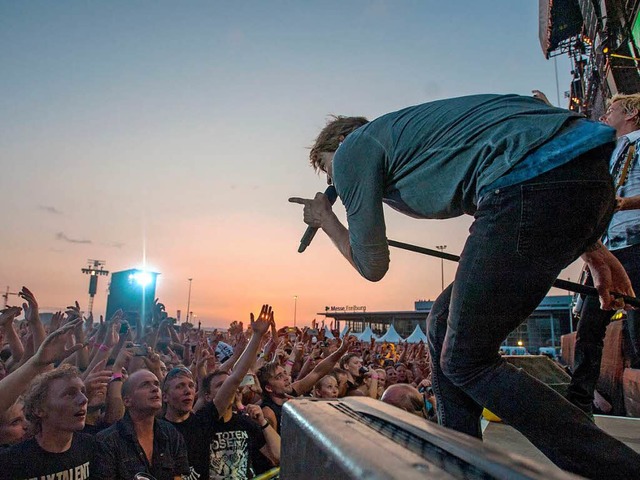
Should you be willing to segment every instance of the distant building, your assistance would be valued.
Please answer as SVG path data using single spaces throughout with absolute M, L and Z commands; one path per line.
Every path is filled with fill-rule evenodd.
M 560 336 L 572 332 L 571 315 L 572 296 L 568 295 L 546 296 L 531 316 L 507 337 L 504 345 L 523 346 L 531 353 L 537 353 L 539 347 L 553 346 L 560 347 Z M 415 311 L 350 312 L 344 311 L 327 311 L 318 314 L 335 320 L 335 329 L 342 330 L 345 325 L 350 327 L 351 333 L 361 333 L 368 325 L 378 337 L 385 333 L 392 323 L 400 335 L 405 338 L 411 334 L 417 324 L 426 333 L 426 319 L 431 310 L 434 302 L 429 300 L 417 300 L 415 304 Z

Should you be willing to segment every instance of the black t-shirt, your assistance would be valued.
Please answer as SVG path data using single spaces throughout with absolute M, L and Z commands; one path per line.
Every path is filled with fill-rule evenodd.
M 227 479 L 242 480 L 253 477 L 255 473 L 253 466 L 256 457 L 260 454 L 259 450 L 264 446 L 266 442 L 260 427 L 246 416 L 240 415 L 234 413 L 228 423 L 216 422 L 209 445 L 209 478 L 219 480 Z
M 246 417 L 234 413 L 228 422 L 223 422 L 213 402 L 209 402 L 199 411 L 195 414 L 191 414 L 184 422 L 171 424 L 183 435 L 187 446 L 189 463 L 191 470 L 190 480 L 203 479 L 231 479 L 236 480 L 250 478 L 256 473 L 252 467 L 257 457 L 261 455 L 259 451 L 266 443 L 264 436 L 259 426 Z
M 169 422 L 183 435 L 187 449 L 189 465 L 191 470 L 191 475 L 187 478 L 195 480 L 209 478 L 209 445 L 214 423 L 219 422 L 219 414 L 213 402 L 208 402 L 198 414 L 190 414 L 188 418 L 184 421 L 179 423 Z
M 43 450 L 35 439 L 30 439 L 0 452 L 0 477 L 16 480 L 51 478 L 55 479 L 62 478 L 70 480 L 85 480 L 90 479 L 92 463 L 97 449 L 96 441 L 92 435 L 80 433 L 74 433 L 71 446 L 67 451 L 60 453 L 54 453 Z

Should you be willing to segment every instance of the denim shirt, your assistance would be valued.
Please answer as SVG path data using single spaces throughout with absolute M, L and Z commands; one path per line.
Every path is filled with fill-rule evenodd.
M 338 193 L 346 209 L 352 258 L 361 275 L 372 281 L 380 280 L 388 270 L 389 257 L 382 203 L 386 204 L 406 215 L 423 219 L 450 218 L 475 212 L 480 192 L 509 172 L 535 150 L 550 140 L 571 120 L 582 117 L 570 111 L 549 106 L 534 98 L 515 95 L 475 95 L 432 102 L 411 107 L 379 117 L 348 135 L 336 152 L 333 161 L 333 179 Z M 612 131 L 608 129 L 607 142 L 612 140 Z
M 150 465 L 136 435 L 131 417 L 127 411 L 122 419 L 109 428 L 101 432 L 97 436 L 99 447 L 98 457 L 92 477 L 99 479 L 112 479 L 116 478 L 131 479 L 138 473 L 149 473 L 154 476 L 156 480 L 173 480 L 176 476 L 189 474 L 190 468 L 188 463 L 186 447 L 182 436 L 170 423 L 160 419 L 154 419 L 153 457 Z

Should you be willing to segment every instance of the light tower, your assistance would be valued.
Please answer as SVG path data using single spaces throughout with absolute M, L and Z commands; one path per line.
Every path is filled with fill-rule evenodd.
M 87 267 L 81 269 L 82 273 L 90 275 L 89 290 L 89 294 L 88 313 L 91 314 L 92 313 L 93 303 L 94 297 L 97 291 L 98 276 L 102 275 L 106 276 L 110 273 L 102 268 L 106 265 L 106 262 L 102 260 L 98 260 L 88 259 L 88 263 Z
M 8 301 L 9 295 L 18 295 L 18 293 L 16 292 L 11 292 L 9 286 L 6 287 L 6 292 L 2 294 L 2 295 L 4 302 L 4 307 L 2 308 L 6 308 L 8 304 Z

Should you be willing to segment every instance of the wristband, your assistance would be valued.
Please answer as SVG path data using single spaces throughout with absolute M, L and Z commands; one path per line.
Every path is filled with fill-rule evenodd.
M 260 427 L 262 431 L 263 430 L 264 430 L 270 426 L 269 422 L 267 420 L 265 424 L 266 425 L 264 425 Z
M 98 347 L 100 351 L 106 352 L 110 350 L 110 347 L 105 344 L 102 344 Z
M 287 360 L 285 363 L 285 365 L 289 365 L 293 366 L 294 364 L 294 362 L 290 360 Z
M 123 377 L 122 373 L 114 373 L 111 377 L 109 383 L 117 381 L 123 381 Z
M 379 375 L 375 374 L 372 374 L 371 377 L 371 379 L 375 380 L 379 379 Z

